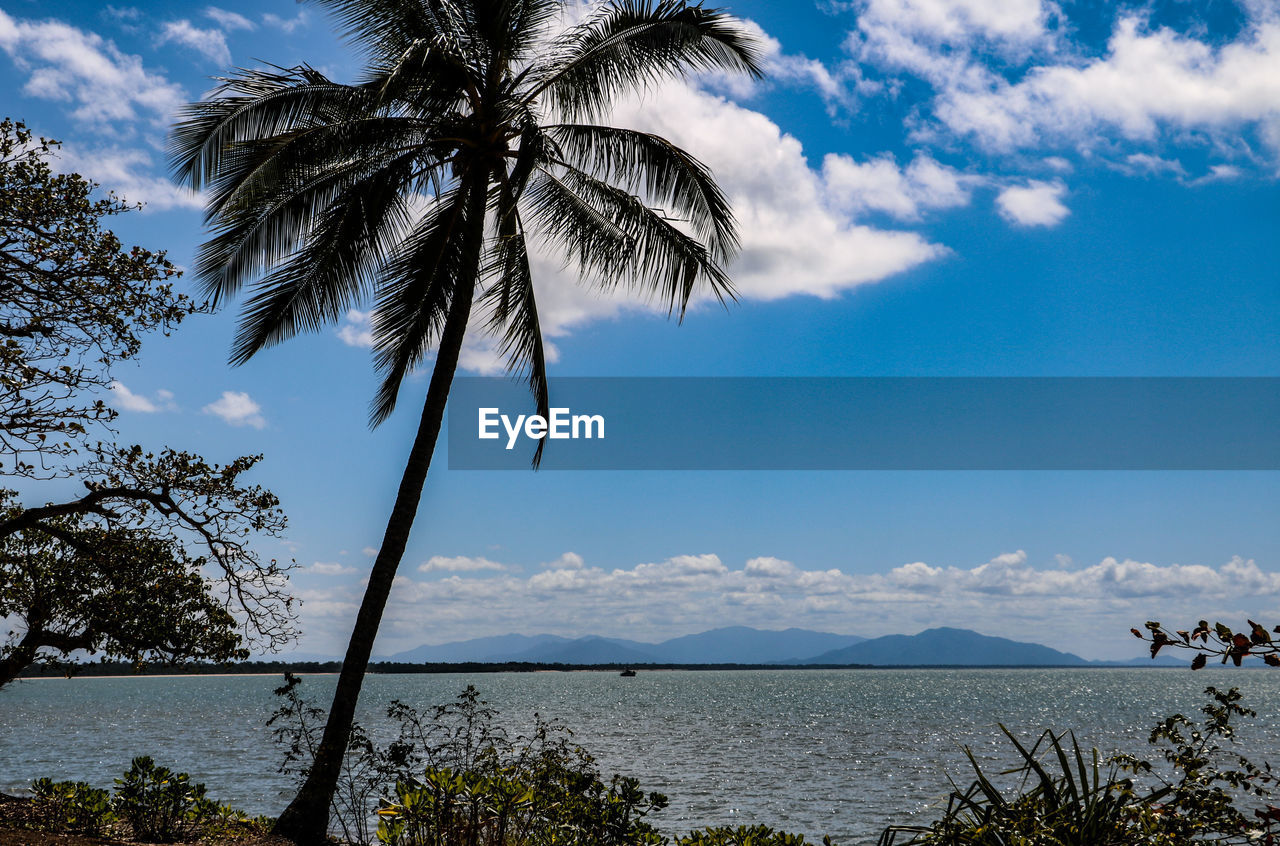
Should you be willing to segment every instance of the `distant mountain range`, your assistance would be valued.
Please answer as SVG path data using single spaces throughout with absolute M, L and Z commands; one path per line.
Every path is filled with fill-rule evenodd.
M 793 628 L 775 632 L 738 626 L 717 629 L 655 643 L 591 636 L 573 639 L 552 635 L 504 635 L 420 647 L 375 659 L 402 663 L 469 662 L 496 663 L 514 662 L 580 664 L 750 664 L 910 666 L 1163 666 L 1187 662 L 1161 656 L 1161 660 L 1091 661 L 1046 646 L 984 635 L 966 629 L 932 628 L 913 635 L 887 635 L 873 639 Z
M 425 645 L 389 656 L 386 660 L 411 663 L 476 661 L 481 662 L 523 662 L 580 664 L 603 663 L 643 663 L 682 664 L 731 663 L 756 664 L 806 663 L 809 657 L 858 644 L 866 639 L 852 635 L 841 635 L 793 628 L 780 631 L 766 631 L 745 627 L 728 627 L 654 643 L 590 636 L 572 639 L 551 635 L 526 636 L 514 634 L 433 645 Z

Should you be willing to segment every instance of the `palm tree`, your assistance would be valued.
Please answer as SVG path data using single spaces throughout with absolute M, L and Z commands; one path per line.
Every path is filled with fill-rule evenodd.
M 722 301 L 734 296 L 723 267 L 738 248 L 730 204 L 704 165 L 661 136 L 600 124 L 611 102 L 670 77 L 713 68 L 760 75 L 760 58 L 755 40 L 726 13 L 670 0 L 615 0 L 571 21 L 575 0 L 316 0 L 334 12 L 367 59 L 367 70 L 356 84 L 336 83 L 311 66 L 236 71 L 209 97 L 186 107 L 172 133 L 172 159 L 179 181 L 206 194 L 211 236 L 197 255 L 196 276 L 216 304 L 251 286 L 231 358 L 237 364 L 293 334 L 336 322 L 350 309 L 372 300 L 375 362 L 383 380 L 370 409 L 375 426 L 392 412 L 404 377 L 436 350 L 420 423 L 348 646 L 318 755 L 302 789 L 277 822 L 276 831 L 301 842 L 321 841 L 364 673 L 388 595 L 414 519 L 474 302 L 513 370 L 526 373 L 539 413 L 548 413 L 545 359 L 527 243 L 529 233 L 563 254 L 586 280 L 606 288 L 629 286 L 650 294 L 682 317 L 693 293 L 704 288 Z

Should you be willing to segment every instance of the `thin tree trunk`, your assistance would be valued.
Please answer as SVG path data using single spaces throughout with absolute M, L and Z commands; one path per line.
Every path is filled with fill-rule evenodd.
M 486 200 L 487 174 L 473 180 L 468 200 L 466 262 L 454 293 L 440 342 L 415 441 L 411 449 L 379 552 L 376 556 L 346 652 L 320 746 L 305 783 L 273 826 L 273 833 L 308 846 L 326 841 L 331 805 L 351 731 L 356 705 L 380 621 L 410 534 L 435 447 L 470 314 L 478 272 Z

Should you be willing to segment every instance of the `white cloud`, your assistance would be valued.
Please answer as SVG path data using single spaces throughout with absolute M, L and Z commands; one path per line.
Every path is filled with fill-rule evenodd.
M 270 13 L 265 13 L 262 17 L 264 25 L 279 29 L 288 35 L 307 24 L 309 19 L 305 10 L 297 12 L 298 14 L 291 18 L 286 18 Z
M 652 640 L 728 625 L 782 628 L 792 626 L 869 635 L 917 631 L 930 626 L 951 625 L 1051 645 L 1087 656 L 1126 657 L 1135 654 L 1128 628 L 1150 618 L 1180 624 L 1205 617 L 1230 621 L 1261 613 L 1260 605 L 1280 596 L 1280 573 L 1266 571 L 1255 562 L 1235 557 L 1221 565 L 1161 564 L 1108 557 L 1091 566 L 1077 567 L 1066 557 L 1050 556 L 1038 566 L 1020 549 L 970 567 L 913 562 L 870 573 L 847 573 L 837 569 L 806 570 L 783 558 L 761 556 L 731 567 L 714 554 L 680 555 L 661 561 L 620 568 L 550 566 L 524 577 L 483 558 L 438 558 L 428 573 L 447 573 L 442 579 L 397 578 L 383 636 L 402 647 L 457 637 L 461 625 L 469 637 L 518 631 L 579 635 L 594 634 Z M 328 592 L 325 599 L 344 614 L 359 595 L 359 584 Z M 309 603 L 303 607 L 313 626 L 324 625 Z M 433 608 L 431 616 L 421 615 L 423 605 Z
M 204 15 L 213 20 L 225 31 L 246 30 L 252 30 L 257 27 L 252 21 L 240 14 L 209 5 L 205 10 Z
M 998 194 L 996 201 L 1002 216 L 1013 223 L 1024 226 L 1039 226 L 1050 227 L 1058 224 L 1069 214 L 1069 210 L 1062 201 L 1067 186 L 1059 182 L 1046 182 L 1033 180 L 1024 185 L 1007 187 Z
M 27 79 L 22 91 L 29 96 L 69 103 L 75 120 L 102 128 L 110 127 L 121 133 L 129 131 L 126 125 L 144 116 L 157 126 L 166 125 L 176 108 L 188 100 L 181 87 L 144 68 L 140 57 L 123 53 L 111 42 L 96 34 L 56 21 L 33 22 L 14 18 L 0 10 L 0 46 Z
M 1168 174 L 1176 176 L 1185 176 L 1186 172 L 1181 162 L 1146 153 L 1136 153 L 1125 157 L 1125 164 L 1130 172 L 1149 175 L 1155 175 Z
M 482 557 L 474 557 L 458 556 L 454 557 L 434 556 L 417 567 L 419 572 L 427 573 L 434 572 L 465 572 L 488 571 L 504 571 L 509 569 L 507 566 Z
M 1251 125 L 1259 127 L 1275 153 L 1280 153 L 1280 137 L 1273 134 L 1280 124 L 1280 18 L 1259 20 L 1236 41 L 1219 47 L 1166 28 L 1151 29 L 1143 18 L 1131 14 L 1120 17 L 1108 43 L 1106 54 L 1086 61 L 1047 63 L 1033 67 L 1019 80 L 1011 82 L 1000 75 L 970 65 L 965 72 L 942 79 L 934 113 L 955 134 L 972 137 L 981 145 L 996 152 L 1057 142 L 1090 148 L 1114 135 L 1131 142 L 1158 142 L 1164 130 L 1175 132 L 1235 133 Z
M 336 562 L 321 562 L 317 561 L 312 564 L 310 571 L 323 575 L 346 575 L 358 572 L 357 568 L 340 564 Z
M 625 104 L 614 113 L 619 123 L 660 133 L 697 156 L 709 166 L 732 201 L 739 224 L 743 251 L 729 271 L 741 296 L 768 301 L 800 293 L 830 298 L 861 285 L 876 282 L 946 254 L 945 248 L 931 243 L 918 233 L 879 229 L 855 223 L 847 214 L 831 210 L 824 201 L 827 191 L 823 174 L 814 171 L 805 160 L 801 144 L 765 116 L 686 85 L 672 83 L 653 95 L 664 103 L 662 109 L 647 107 L 648 99 Z
M 218 400 L 203 407 L 205 413 L 217 416 L 232 426 L 250 426 L 257 429 L 263 429 L 266 425 L 266 419 L 262 416 L 260 407 L 246 392 L 224 391 Z
M 372 327 L 372 311 L 362 311 L 355 309 L 350 309 L 339 326 L 337 335 L 346 345 L 361 348 L 372 348 L 373 344 Z
M 114 404 L 127 411 L 143 413 L 152 413 L 176 410 L 172 392 L 165 390 L 156 391 L 155 400 L 134 393 L 122 383 L 114 379 L 109 386 Z
M 203 196 L 177 185 L 167 177 L 155 175 L 150 171 L 154 164 L 150 155 L 143 149 L 114 146 L 86 149 L 76 145 L 63 145 L 54 161 L 54 168 L 63 173 L 76 172 L 110 190 L 129 203 L 144 203 L 144 213 L 178 208 L 199 209 L 203 204 Z
M 188 19 L 165 22 L 156 38 L 156 45 L 176 43 L 190 48 L 211 61 L 224 66 L 229 65 L 231 61 L 231 54 L 226 42 L 225 33 L 219 29 L 204 29 L 194 26 Z
M 370 546 L 366 546 L 361 550 L 363 554 L 367 557 L 375 557 L 379 550 Z
M 965 43 L 977 38 L 996 42 L 1027 43 L 1045 37 L 1049 20 L 1056 12 L 1056 5 L 1038 0 L 867 0 L 857 4 L 859 25 L 865 31 L 874 31 L 881 28 L 923 39 L 944 43 Z
M 555 560 L 547 563 L 543 565 L 544 569 L 552 570 L 556 569 L 575 570 L 582 569 L 585 563 L 583 557 L 571 551 L 563 554 Z
M 822 172 L 828 195 L 835 206 L 854 214 L 863 211 L 883 212 L 898 218 L 908 220 L 919 219 L 923 210 L 949 208 L 967 205 L 970 200 L 970 186 L 980 183 L 980 178 L 966 175 L 925 155 L 917 155 L 905 169 L 899 167 L 891 154 L 884 154 L 859 163 L 847 154 L 829 154 L 824 158 Z

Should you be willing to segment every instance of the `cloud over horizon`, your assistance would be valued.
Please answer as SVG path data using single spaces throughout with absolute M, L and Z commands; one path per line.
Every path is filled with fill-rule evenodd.
M 1035 566 L 1021 549 L 973 566 L 935 565 L 915 561 L 872 573 L 804 569 L 789 560 L 771 556 L 752 557 L 735 568 L 712 553 L 682 555 L 628 567 L 600 568 L 571 553 L 526 576 L 511 572 L 517 568 L 481 557 L 435 557 L 417 570 L 434 578 L 397 577 L 379 646 L 384 652 L 429 643 L 514 632 L 612 636 L 654 641 L 731 624 L 773 629 L 792 626 L 872 637 L 947 625 L 1047 645 L 1088 657 L 1130 657 L 1135 654 L 1127 629 L 1153 618 L 1176 622 L 1216 616 L 1228 622 L 1251 614 L 1280 615 L 1280 573 L 1268 573 L 1255 562 L 1234 556 L 1221 565 L 1161 564 L 1108 557 L 1090 566 L 1076 567 L 1064 555 Z M 343 632 L 358 603 L 361 585 L 302 590 L 311 629 Z

